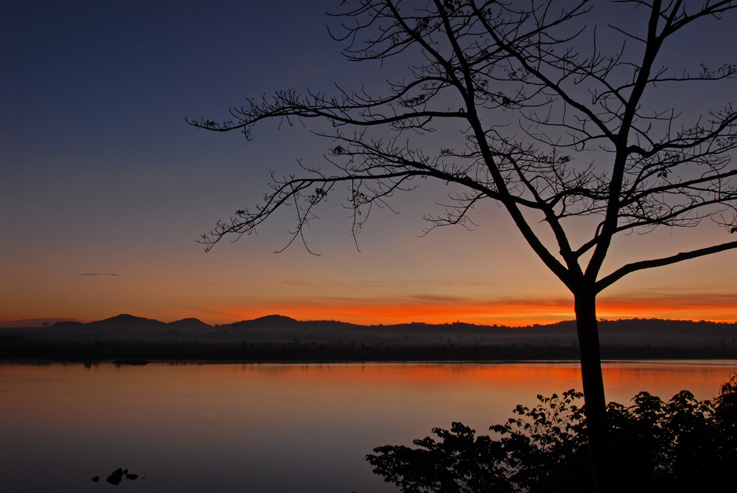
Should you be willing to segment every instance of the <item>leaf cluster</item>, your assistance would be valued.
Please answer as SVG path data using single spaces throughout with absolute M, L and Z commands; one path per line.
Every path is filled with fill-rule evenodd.
M 570 389 L 560 396 L 538 397 L 539 404 L 533 408 L 518 405 L 514 411 L 515 416 L 505 423 L 490 427 L 491 435 L 476 435 L 475 430 L 455 421 L 449 430 L 433 428 L 433 435 L 413 441 L 414 447 L 391 445 L 378 447 L 365 459 L 374 467 L 373 471 L 406 493 L 545 492 L 590 492 L 591 484 L 586 427 L 583 407 L 576 404 L 583 394 Z M 646 392 L 637 393 L 629 406 L 611 402 L 607 408 L 609 477 L 605 480 L 612 491 L 694 491 L 700 487 L 733 483 L 737 477 L 737 421 L 737 375 L 733 375 L 715 399 L 699 401 L 687 390 L 681 391 L 666 402 Z

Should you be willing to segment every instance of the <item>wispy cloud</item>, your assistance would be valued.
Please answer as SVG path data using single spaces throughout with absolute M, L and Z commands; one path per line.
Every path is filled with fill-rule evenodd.
M 89 273 L 80 273 L 81 276 L 118 276 L 121 274 L 115 273 L 103 273 L 91 272 Z
M 459 277 L 455 278 L 410 278 L 391 280 L 348 280 L 332 282 L 331 285 L 336 286 L 343 290 L 359 290 L 363 291 L 368 290 L 399 290 L 403 291 L 410 290 L 416 290 L 418 286 L 432 285 L 438 287 L 446 287 L 450 288 L 459 287 L 466 289 L 471 288 L 492 288 L 497 286 L 501 283 L 490 281 L 470 280 Z M 312 287 L 319 288 L 325 284 L 322 280 L 313 281 L 306 279 L 292 277 L 288 277 L 281 280 L 280 284 L 287 286 L 306 287 Z

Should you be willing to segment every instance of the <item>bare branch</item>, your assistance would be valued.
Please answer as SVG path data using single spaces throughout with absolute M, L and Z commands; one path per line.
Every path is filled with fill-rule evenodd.
M 300 175 L 274 176 L 270 191 L 255 209 L 242 209 L 201 238 L 208 251 L 225 236 L 250 234 L 279 209 L 291 208 L 295 221 L 288 246 L 298 240 L 309 250 L 305 229 L 330 196 L 340 195 L 349 216 L 354 240 L 376 207 L 391 210 L 393 196 L 414 190 L 427 178 L 449 186 L 447 197 L 437 202 L 443 212 L 426 214 L 431 227 L 475 224 L 471 215 L 483 199 L 503 206 L 533 251 L 572 291 L 594 286 L 616 235 L 632 232 L 644 233 L 660 226 L 694 227 L 708 217 L 729 230 L 737 225 L 725 215 L 737 212 L 737 169 L 731 159 L 737 149 L 737 111 L 728 100 L 718 109 L 694 115 L 681 109 L 678 101 L 664 108 L 652 105 L 646 95 L 666 85 L 672 88 L 731 83 L 737 76 L 737 65 L 727 62 L 715 67 L 665 67 L 661 61 L 661 50 L 688 26 L 717 21 L 737 8 L 734 1 L 706 1 L 698 6 L 679 1 L 626 0 L 614 3 L 637 9 L 626 26 L 596 17 L 597 5 L 584 0 L 560 4 L 551 0 L 534 0 L 524 4 L 486 0 L 434 0 L 418 3 L 389 0 L 359 0 L 332 17 L 340 23 L 330 28 L 330 35 L 345 46 L 343 52 L 349 62 L 370 64 L 380 70 L 388 60 L 406 63 L 406 72 L 386 82 L 383 94 L 373 94 L 362 87 L 352 92 L 336 85 L 334 96 L 318 92 L 279 91 L 230 110 L 231 120 L 219 122 L 210 119 L 186 120 L 193 126 L 217 132 L 240 131 L 250 140 L 254 126 L 271 119 L 287 125 L 312 121 L 327 123 L 328 130 L 312 130 L 331 143 L 325 158 L 332 171 L 303 167 Z M 602 288 L 630 272 L 692 258 L 694 254 L 680 254 L 623 267 L 595 284 Z M 426 137 L 439 129 L 462 140 L 454 149 Z M 580 218 L 595 226 L 581 241 Z
M 737 249 L 737 241 L 730 242 L 686 252 L 682 252 L 674 255 L 657 259 L 645 260 L 627 264 L 596 282 L 596 291 L 599 292 L 611 285 L 626 275 L 637 271 L 675 264 L 686 260 L 693 259 L 729 250 Z

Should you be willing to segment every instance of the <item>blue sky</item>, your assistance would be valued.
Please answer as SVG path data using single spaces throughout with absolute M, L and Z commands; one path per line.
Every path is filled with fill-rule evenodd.
M 213 134 L 187 126 L 184 117 L 227 118 L 228 107 L 280 88 L 332 90 L 334 80 L 350 88 L 383 80 L 383 73 L 345 62 L 324 27 L 331 20 L 323 14 L 337 3 L 323 0 L 306 2 L 122 2 L 9 2 L 0 7 L 1 72 L 0 133 L 0 322 L 34 318 L 98 319 L 125 312 L 167 321 L 194 315 L 213 324 L 277 312 L 299 318 L 339 318 L 357 321 L 464 320 L 482 322 L 552 321 L 572 317 L 567 293 L 525 246 L 510 223 L 493 205 L 481 211 L 477 231 L 441 230 L 420 238 L 425 226 L 421 218 L 443 194 L 416 194 L 398 199 L 399 216 L 381 210 L 360 237 L 360 253 L 354 245 L 345 211 L 336 206 L 326 211 L 308 232 L 312 247 L 322 255 L 315 258 L 297 245 L 279 256 L 272 253 L 288 241 L 288 216 L 278 216 L 255 236 L 234 244 L 223 243 L 206 255 L 194 239 L 237 209 L 253 203 L 264 193 L 270 170 L 292 170 L 299 158 L 318 162 L 329 144 L 299 127 L 285 128 L 272 123 L 256 128 L 252 143 L 235 134 Z M 708 318 L 707 306 L 718 298 L 720 318 L 736 317 L 737 294 L 737 270 L 733 252 L 629 280 L 611 292 L 611 315 Z M 704 227 L 704 233 L 664 231 L 639 239 L 635 251 L 625 247 L 621 256 L 653 252 L 673 243 L 693 244 L 718 230 Z M 734 29 L 719 28 L 720 46 L 734 46 Z M 708 33 L 694 33 L 695 45 L 713 43 Z M 702 308 L 685 312 L 676 306 L 690 300 Z

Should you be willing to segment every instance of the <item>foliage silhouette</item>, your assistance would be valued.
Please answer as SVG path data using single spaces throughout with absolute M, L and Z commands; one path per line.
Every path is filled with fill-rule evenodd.
M 340 24 L 330 35 L 345 44 L 344 57 L 386 72 L 388 79 L 377 92 L 367 85 L 351 90 L 337 86 L 335 96 L 312 91 L 281 90 L 230 109 L 230 121 L 188 120 L 191 125 L 215 132 L 237 131 L 252 139 L 254 126 L 268 120 L 304 124 L 328 141 L 327 168 L 301 161 L 298 173 L 272 174 L 273 181 L 260 203 L 237 211 L 200 239 L 208 250 L 225 237 L 251 234 L 276 212 L 285 208 L 295 212 L 290 243 L 301 240 L 309 251 L 304 232 L 320 207 L 341 193 L 356 236 L 375 208 L 390 207 L 393 196 L 415 190 L 425 179 L 448 186 L 443 210 L 427 216 L 431 228 L 449 225 L 474 226 L 472 214 L 482 202 L 493 202 L 506 212 L 531 250 L 573 295 L 593 467 L 601 477 L 607 464 L 606 405 L 602 375 L 596 307 L 597 294 L 630 274 L 737 248 L 737 240 L 705 243 L 686 251 L 663 249 L 652 257 L 623 261 L 612 253 L 617 238 L 662 227 L 695 227 L 710 218 L 728 233 L 737 231 L 737 169 L 730 160 L 737 146 L 737 108 L 730 103 L 735 90 L 712 88 L 732 82 L 737 74 L 737 65 L 720 61 L 714 66 L 689 65 L 690 57 L 680 57 L 672 68 L 665 65 L 679 38 L 709 28 L 737 7 L 734 0 L 713 0 L 701 2 L 627 0 L 604 2 L 549 0 L 512 1 L 440 0 L 410 2 L 399 0 L 341 1 Z M 712 43 L 703 49 L 721 53 Z
M 588 466 L 586 422 L 583 410 L 576 403 L 583 395 L 571 389 L 561 395 L 538 396 L 539 404 L 533 408 L 518 406 L 514 411 L 515 417 L 502 424 L 490 427 L 492 436 L 476 435 L 474 430 L 460 423 L 453 423 L 450 430 L 434 427 L 432 437 L 414 440 L 414 447 L 391 445 L 378 447 L 366 459 L 386 482 L 395 483 L 404 493 L 549 492 L 587 492 L 594 488 Z M 734 374 L 713 400 L 698 401 L 688 390 L 681 391 L 666 402 L 646 392 L 641 392 L 634 397 L 630 406 L 612 403 L 607 406 L 609 455 L 614 475 L 606 478 L 611 489 L 622 491 L 695 491 L 699 488 L 735 483 L 737 477 L 737 378 Z

